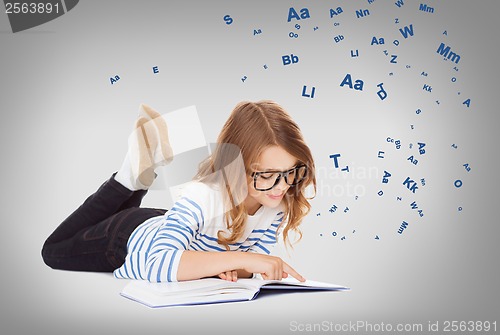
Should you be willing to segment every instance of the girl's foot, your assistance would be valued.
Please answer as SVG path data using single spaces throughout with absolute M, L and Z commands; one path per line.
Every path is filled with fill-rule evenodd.
M 164 119 L 158 113 L 148 106 L 141 105 L 139 111 L 139 117 L 135 124 L 135 128 L 129 137 L 128 146 L 128 151 L 121 168 L 115 176 L 115 180 L 131 190 L 148 189 L 152 184 L 156 176 L 154 169 L 159 166 L 168 164 L 173 158 L 172 150 L 169 142 L 167 125 Z
M 139 115 L 153 122 L 156 133 L 156 137 L 159 148 L 157 147 L 154 148 L 154 163 L 158 166 L 167 164 L 171 162 L 173 158 L 173 152 L 169 141 L 168 134 L 169 134 L 167 125 L 164 118 L 157 112 L 149 106 L 141 103 L 139 110 Z

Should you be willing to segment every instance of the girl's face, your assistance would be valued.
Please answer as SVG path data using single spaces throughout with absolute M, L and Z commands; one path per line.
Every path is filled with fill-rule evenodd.
M 245 204 L 249 215 L 252 215 L 262 206 L 273 208 L 277 207 L 281 202 L 283 198 L 290 186 L 286 183 L 284 178 L 282 177 L 277 185 L 275 185 L 272 189 L 265 191 L 256 190 L 254 184 L 254 179 L 251 177 L 248 185 L 248 195 L 245 200 Z M 257 172 L 274 171 L 286 171 L 296 166 L 298 160 L 282 148 L 278 146 L 271 146 L 264 150 L 260 158 L 259 162 L 252 166 L 253 170 Z M 269 181 L 272 185 L 276 179 L 273 174 L 273 179 Z M 263 178 L 268 176 L 263 174 Z

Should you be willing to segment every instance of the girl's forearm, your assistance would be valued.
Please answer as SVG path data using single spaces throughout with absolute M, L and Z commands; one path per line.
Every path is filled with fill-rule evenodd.
M 177 281 L 192 280 L 207 277 L 217 276 L 221 273 L 233 270 L 238 269 L 238 275 L 244 277 L 248 277 L 253 274 L 241 269 L 241 263 L 239 260 L 243 253 L 239 252 L 216 252 L 194 251 L 184 251 L 181 257 L 177 274 Z
M 253 273 L 258 273 L 262 275 L 263 279 L 275 279 L 280 280 L 290 275 L 302 282 L 306 280 L 289 265 L 280 258 L 275 256 L 246 252 L 229 251 L 223 252 L 185 251 L 182 254 L 179 266 L 177 272 L 177 281 L 200 279 L 200 278 L 217 276 L 222 273 L 235 270 L 243 277 L 249 276 Z

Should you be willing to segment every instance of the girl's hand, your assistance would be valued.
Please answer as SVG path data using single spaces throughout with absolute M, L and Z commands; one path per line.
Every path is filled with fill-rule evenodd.
M 290 275 L 303 283 L 306 279 L 303 277 L 289 265 L 280 258 L 278 257 L 268 255 L 252 253 L 248 253 L 241 253 L 242 257 L 242 268 L 251 273 L 260 273 L 265 280 L 279 280 L 286 278 Z
M 238 274 L 236 270 L 231 270 L 233 271 L 227 271 L 219 274 L 218 276 L 219 278 L 224 280 L 236 282 L 238 278 Z

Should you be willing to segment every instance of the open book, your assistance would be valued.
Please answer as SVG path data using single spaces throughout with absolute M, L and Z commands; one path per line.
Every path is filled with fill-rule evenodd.
M 126 285 L 120 294 L 125 297 L 153 308 L 186 305 L 196 305 L 254 300 L 258 295 L 262 289 L 287 290 L 344 291 L 350 288 L 333 284 L 308 280 L 304 282 L 300 282 L 292 277 L 281 280 L 239 279 L 235 282 L 231 282 L 216 278 L 207 278 L 196 280 L 166 283 L 152 283 L 145 281 L 133 281 Z

